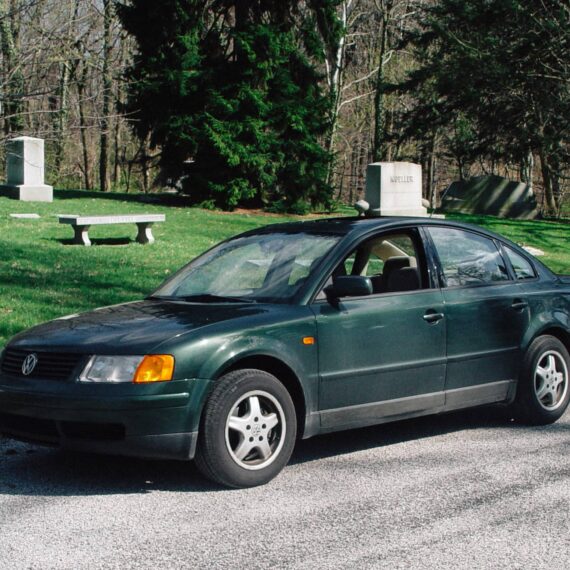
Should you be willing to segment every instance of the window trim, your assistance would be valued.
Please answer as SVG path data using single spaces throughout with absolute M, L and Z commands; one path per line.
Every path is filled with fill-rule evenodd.
M 425 288 L 409 291 L 374 293 L 370 295 L 354 297 L 343 297 L 340 301 L 351 300 L 362 300 L 382 298 L 395 295 L 404 295 L 415 294 L 430 291 L 438 290 L 437 276 L 434 276 L 434 268 L 433 261 L 429 253 L 421 225 L 406 225 L 406 226 L 387 228 L 370 232 L 365 235 L 353 240 L 330 270 L 326 272 L 326 276 L 322 279 L 309 300 L 307 305 L 329 303 L 325 298 L 316 298 L 324 289 L 327 282 L 338 265 L 345 260 L 362 244 L 368 241 L 381 236 L 400 233 L 407 234 L 411 239 L 416 250 L 419 264 L 424 263 L 426 271 L 427 282 Z M 424 276 L 421 274 L 422 282 Z
M 485 287 L 493 287 L 510 284 L 518 282 L 513 276 L 512 269 L 508 260 L 505 260 L 506 254 L 502 248 L 502 243 L 493 236 L 489 236 L 468 228 L 434 224 L 429 226 L 422 226 L 426 231 L 426 238 L 429 242 L 434 264 L 436 268 L 436 275 L 439 282 L 439 286 L 441 290 L 452 290 L 469 289 Z M 430 228 L 441 228 L 459 231 L 472 234 L 485 239 L 493 243 L 497 249 L 497 253 L 503 261 L 507 270 L 508 279 L 499 281 L 461 285 L 448 286 L 445 281 L 445 277 L 442 264 L 436 247 L 430 232 Z
M 502 242 L 500 244 L 504 257 L 507 261 L 509 269 L 513 278 L 514 282 L 519 283 L 531 283 L 539 280 L 539 274 L 536 267 L 531 259 L 521 253 L 509 245 Z M 519 279 L 516 274 L 516 272 L 508 254 L 509 249 L 521 257 L 529 264 L 535 276 L 524 279 Z

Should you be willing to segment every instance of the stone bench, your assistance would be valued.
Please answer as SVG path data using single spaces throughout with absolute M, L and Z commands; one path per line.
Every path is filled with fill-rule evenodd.
M 66 215 L 58 216 L 59 223 L 72 225 L 75 233 L 74 238 L 74 243 L 88 246 L 92 245 L 88 235 L 89 228 L 94 225 L 121 224 L 136 223 L 138 230 L 136 241 L 141 244 L 154 243 L 154 237 L 152 234 L 151 228 L 154 223 L 165 222 L 165 214 L 142 214 L 140 215 L 114 215 L 92 216 Z

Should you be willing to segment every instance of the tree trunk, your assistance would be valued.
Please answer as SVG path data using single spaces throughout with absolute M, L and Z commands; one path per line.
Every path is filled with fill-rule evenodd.
M 326 136 L 325 147 L 330 154 L 334 154 L 335 137 L 338 124 L 338 117 L 342 90 L 346 40 L 348 21 L 352 0 L 344 0 L 341 4 L 341 12 L 340 19 L 344 30 L 343 34 L 335 45 L 327 46 L 326 53 L 327 80 L 329 88 L 329 94 L 331 102 L 331 113 L 329 130 Z M 331 162 L 327 176 L 327 182 L 330 184 L 332 180 L 335 163 L 334 158 Z
M 114 126 L 114 148 L 113 171 L 112 181 L 115 188 L 119 186 L 121 181 L 121 165 L 122 125 L 118 116 L 116 116 Z M 123 84 L 120 80 L 117 82 L 116 93 L 116 104 L 117 108 L 121 108 L 123 97 Z M 125 61 L 125 42 L 121 40 L 119 62 L 120 67 L 124 69 Z
M 120 122 L 116 119 L 114 127 L 114 150 L 113 169 L 113 173 L 112 178 L 114 187 L 118 187 L 120 183 L 120 157 L 121 139 L 121 135 Z
M 146 141 L 144 141 L 142 146 L 141 161 L 142 172 L 143 180 L 143 190 L 145 194 L 149 192 L 150 186 L 149 161 L 148 147 Z
M 65 135 L 68 111 L 68 96 L 70 73 L 70 67 L 68 62 L 65 61 L 60 64 L 60 81 L 58 91 L 59 106 L 55 118 L 55 128 L 54 139 L 55 149 L 54 164 L 56 176 L 60 174 L 62 164 L 64 156 Z
M 544 204 L 548 213 L 552 215 L 556 215 L 558 210 L 554 192 L 554 178 L 552 168 L 547 154 L 545 150 L 541 148 L 539 151 L 544 192 Z
M 432 208 L 437 208 L 437 196 L 436 196 L 434 180 L 435 176 L 436 160 L 436 133 L 434 133 L 431 138 L 430 145 L 428 152 L 427 186 L 427 193 L 426 197 Z
M 104 14 L 103 55 L 103 68 L 102 72 L 103 86 L 103 99 L 101 123 L 100 146 L 99 168 L 100 190 L 104 192 L 109 189 L 108 176 L 109 119 L 112 93 L 112 81 L 110 64 L 111 48 L 112 0 L 103 0 Z
M 82 150 L 84 185 L 86 190 L 91 190 L 90 171 L 90 167 L 87 136 L 87 126 L 85 118 L 85 111 L 84 107 L 85 103 L 84 98 L 84 92 L 87 79 L 88 68 L 84 63 L 81 76 L 77 84 L 80 128 L 80 134 Z
M 74 52 L 74 46 L 75 36 L 77 32 L 76 25 L 80 8 L 81 0 L 75 0 L 72 11 L 69 15 L 69 24 L 66 35 L 62 43 L 63 60 L 60 64 L 60 77 L 57 92 L 57 99 L 59 103 L 54 119 L 54 139 L 55 145 L 54 160 L 54 164 L 56 175 L 60 173 L 64 157 L 67 125 L 67 121 L 69 112 L 68 106 L 69 86 L 73 73 L 77 67 L 78 61 L 77 57 Z
M 19 63 L 18 53 L 15 44 L 12 26 L 12 19 L 9 14 L 10 10 L 6 0 L 0 0 L 0 35 L 4 77 L 2 82 L 4 94 L 4 130 L 7 135 L 23 130 L 25 126 L 24 117 L 24 105 L 23 101 L 25 82 Z
M 388 23 L 393 5 L 393 0 L 387 0 L 386 3 L 382 3 L 383 10 L 382 17 L 382 25 L 380 33 L 380 51 L 378 61 L 378 70 L 376 80 L 374 100 L 374 115 L 375 113 L 374 126 L 373 159 L 375 163 L 386 159 L 386 119 L 384 107 L 384 71 L 383 66 L 388 44 Z
M 532 192 L 533 186 L 534 156 L 532 150 L 529 150 L 527 154 L 521 159 L 520 170 L 520 177 L 521 181 L 527 184 Z

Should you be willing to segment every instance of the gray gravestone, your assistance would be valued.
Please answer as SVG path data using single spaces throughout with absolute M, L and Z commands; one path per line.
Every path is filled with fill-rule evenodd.
M 442 197 L 442 210 L 450 212 L 458 212 L 470 214 L 476 214 L 491 215 L 499 217 L 517 219 L 533 219 L 538 217 L 539 209 L 536 198 L 531 188 L 525 183 L 514 181 L 495 175 L 485 175 L 471 178 L 467 180 L 453 182 L 444 193 Z
M 53 187 L 44 183 L 44 143 L 43 139 L 23 136 L 9 140 L 6 145 L 7 165 L 7 183 L 1 187 L 7 192 L 22 201 L 30 201 L 53 202 Z
M 421 165 L 407 162 L 380 162 L 369 164 L 367 168 L 365 200 L 370 204 L 370 214 L 382 216 L 415 216 L 426 217 L 428 213 L 422 202 L 422 178 Z

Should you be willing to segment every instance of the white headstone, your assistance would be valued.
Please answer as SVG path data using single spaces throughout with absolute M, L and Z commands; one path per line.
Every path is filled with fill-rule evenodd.
M 24 136 L 9 140 L 6 145 L 7 165 L 7 182 L 2 188 L 7 189 L 22 201 L 32 201 L 53 202 L 53 187 L 48 185 L 44 184 L 44 143 L 43 139 Z
M 419 216 L 424 217 L 428 216 L 427 210 L 422 203 L 422 176 L 421 165 L 407 162 L 381 162 L 368 164 L 366 176 L 366 188 L 365 199 L 370 205 L 370 212 L 375 215 L 388 216 Z

